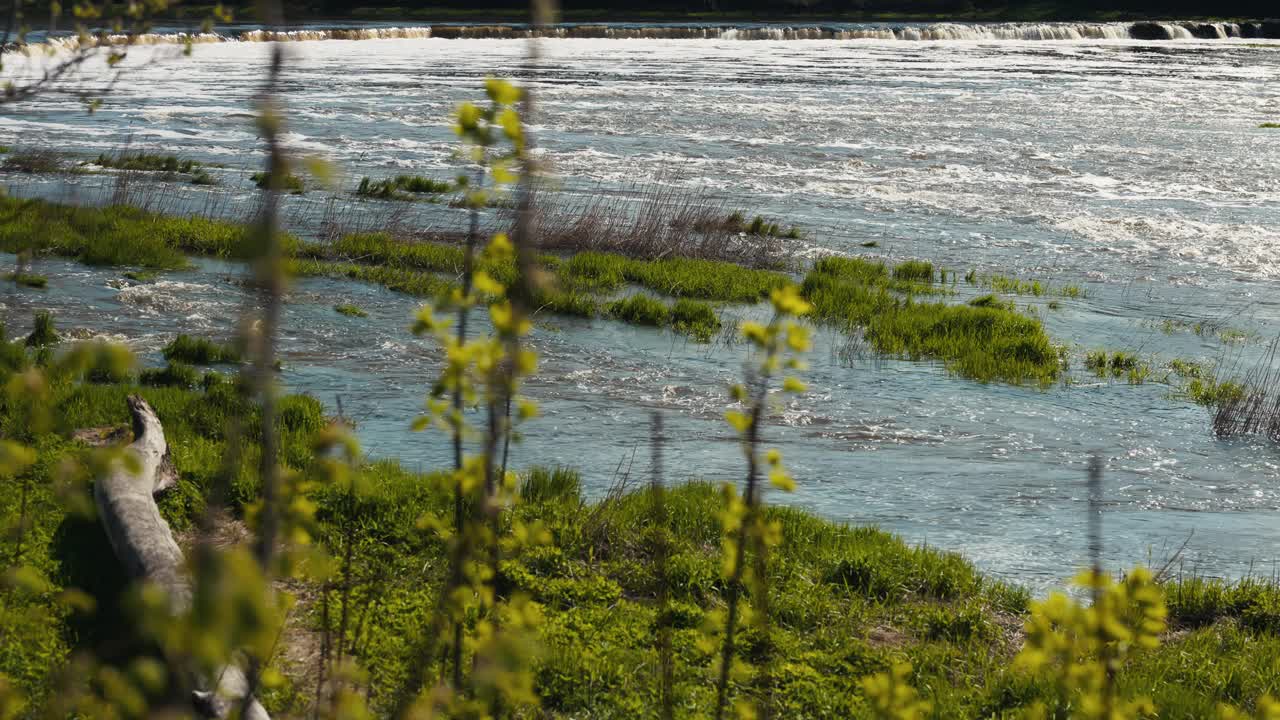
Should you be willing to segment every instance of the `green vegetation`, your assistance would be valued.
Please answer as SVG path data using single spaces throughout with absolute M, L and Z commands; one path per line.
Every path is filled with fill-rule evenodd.
M 597 291 L 613 291 L 628 281 L 670 296 L 733 302 L 756 302 L 766 298 L 772 291 L 791 283 L 789 277 L 783 273 L 746 268 L 729 262 L 683 258 L 671 258 L 656 260 L 638 260 L 619 255 L 583 251 L 573 256 L 561 265 L 558 276 L 566 287 L 588 288 Z
M 305 192 L 305 184 L 301 177 L 290 173 L 284 175 L 280 182 L 279 190 L 294 194 L 301 194 Z M 263 171 L 253 173 L 250 178 L 257 188 L 263 189 L 267 189 L 270 183 L 271 177 L 269 173 Z
M 871 241 L 867 241 L 860 243 L 860 246 L 866 248 L 878 248 L 879 246 L 878 241 L 873 240 Z
M 1008 717 L 1056 692 L 1052 678 L 1023 673 L 1011 662 L 1022 642 L 1011 630 L 1026 621 L 1027 593 L 982 576 L 958 556 L 912 545 L 879 530 L 836 525 L 799 510 L 779 507 L 763 511 L 781 529 L 781 543 L 769 553 L 773 711 L 779 716 L 864 717 L 869 700 L 860 678 L 911 662 L 910 682 L 934 706 L 956 717 Z M 521 477 L 520 503 L 503 516 L 504 528 L 538 522 L 551 542 L 503 559 L 497 583 L 502 596 L 525 592 L 542 605 L 535 636 L 544 650 L 531 665 L 533 689 L 549 717 L 622 717 L 644 712 L 655 705 L 659 587 L 669 587 L 676 700 L 697 717 L 711 712 L 715 692 L 706 679 L 716 658 L 702 630 L 707 614 L 723 607 L 727 588 L 721 578 L 722 491 L 713 484 L 693 483 L 672 488 L 664 494 L 666 573 L 656 575 L 652 526 L 654 495 L 645 489 L 590 503 L 581 498 L 582 479 L 573 470 L 532 468 Z M 122 609 L 109 602 L 89 616 L 69 612 L 56 599 L 65 587 L 79 587 L 105 600 L 120 589 L 118 571 L 96 521 L 66 512 L 52 480 L 60 461 L 85 452 L 71 430 L 127 427 L 124 395 L 139 392 L 157 409 L 166 430 L 180 483 L 160 499 L 163 516 L 178 530 L 197 523 L 225 456 L 227 422 L 237 416 L 252 428 L 257 412 L 230 382 L 215 382 L 205 391 L 181 377 L 185 388 L 55 383 L 53 401 L 64 419 L 55 431 L 30 438 L 41 451 L 40 461 L 15 479 L 29 490 L 22 558 L 39 576 L 43 590 L 0 593 L 0 626 L 8 640 L 0 669 L 33 697 L 37 706 L 56 686 L 56 674 L 83 645 L 119 638 Z M 350 594 L 329 593 L 328 627 L 336 634 L 343 610 L 360 619 L 360 641 L 349 650 L 363 669 L 375 713 L 386 714 L 398 686 L 414 668 L 408 639 L 419 632 L 445 578 L 444 544 L 418 528 L 420 518 L 447 515 L 452 501 L 437 476 L 417 475 L 386 461 L 359 466 L 359 495 L 352 496 L 342 485 L 316 484 L 307 493 L 316 510 L 315 537 L 335 555 L 352 552 Z M 1171 718 L 1211 717 L 1220 701 L 1248 706 L 1280 684 L 1269 667 L 1280 651 L 1280 590 L 1269 582 L 1250 580 L 1231 585 L 1194 578 L 1165 584 L 1171 622 L 1178 631 L 1156 648 L 1137 652 L 1116 678 L 1122 691 L 1146 693 Z M 303 473 L 316 458 L 310 436 L 324 426 L 323 408 L 310 398 L 287 398 L 279 423 L 285 463 Z M 256 446 L 250 445 L 228 484 L 231 508 L 237 513 L 256 499 Z M 267 699 L 273 713 L 303 712 L 309 691 L 310 666 Z M 296 614 L 298 627 L 314 634 L 326 626 L 317 588 L 306 585 Z M 0 520 L 9 526 L 22 512 L 17 492 L 0 494 Z M 14 405 L 0 406 L 0 427 L 10 433 L 17 418 Z M 756 697 L 756 688 L 746 679 L 731 686 L 736 698 Z M 760 647 L 761 634 L 746 628 L 744 653 Z M 0 554 L 14 551 L 14 536 L 0 537 Z
M 135 266 L 151 270 L 183 269 L 189 265 L 185 253 L 226 258 L 244 258 L 250 254 L 251 231 L 240 225 L 194 217 L 186 218 L 160 215 L 130 207 L 78 208 L 35 200 L 0 198 L 0 250 L 11 252 L 34 251 L 70 257 L 89 265 Z M 286 236 L 286 246 L 296 246 L 297 240 Z
M 45 310 L 35 312 L 32 332 L 28 336 L 25 341 L 25 346 L 38 348 L 56 344 L 61 340 L 56 330 L 52 314 Z
M 1195 321 L 1173 318 L 1166 318 L 1160 322 L 1159 327 L 1164 334 L 1172 334 L 1182 331 L 1187 331 L 1206 338 L 1215 338 L 1225 344 L 1238 344 L 1258 339 L 1258 333 L 1229 326 L 1219 320 L 1205 320 Z
M 1039 296 L 1052 295 L 1075 299 L 1087 297 L 1087 292 L 1079 284 L 1068 284 L 1055 287 L 1037 280 L 1025 280 L 997 273 L 985 275 L 979 275 L 976 270 L 971 269 L 964 276 L 964 281 L 970 285 L 980 285 L 1002 294 Z
M 1259 125 L 1259 128 L 1264 129 L 1280 129 L 1280 122 L 1264 122 Z
M 201 377 L 195 368 L 188 364 L 178 361 L 170 361 L 164 368 L 145 369 L 139 373 L 139 383 L 144 386 L 160 387 L 193 388 L 200 382 Z
M 202 167 L 201 163 L 188 159 L 183 159 L 173 155 L 152 154 L 140 152 L 117 155 L 100 154 L 94 163 L 102 167 L 135 171 L 190 174 Z
M 147 270 L 131 271 L 123 273 L 123 277 L 141 283 L 148 283 L 156 280 L 159 276 L 158 272 Z
M 46 288 L 48 282 L 46 276 L 25 272 L 16 272 L 5 275 L 5 279 L 13 281 L 18 285 L 38 289 Z
M 0 165 L 4 170 L 32 174 L 49 174 L 65 172 L 69 169 L 67 164 L 61 156 L 52 150 L 44 149 L 28 149 L 8 152 Z
M 435 195 L 453 192 L 460 188 L 456 184 L 427 177 L 411 175 L 398 175 L 393 177 L 375 181 L 368 177 L 363 177 L 356 190 L 357 195 L 382 199 L 415 200 L 417 195 Z
M 893 272 L 894 279 L 903 281 L 929 283 L 933 282 L 933 265 L 925 261 L 913 261 L 915 260 L 902 263 L 894 267 Z
M 179 334 L 162 349 L 163 358 L 171 362 L 181 362 L 194 365 L 205 365 L 227 363 L 238 363 L 241 358 L 237 349 L 230 345 L 217 343 L 205 338 L 192 337 L 185 334 Z
M 334 306 L 334 310 L 340 314 L 349 317 L 363 318 L 368 317 L 368 313 L 357 306 L 350 304 L 339 304 Z
M 1241 401 L 1247 396 L 1247 388 L 1242 384 L 1236 381 L 1197 377 L 1191 379 L 1186 388 L 1187 396 L 1194 402 L 1205 407 L 1214 408 Z
M 1086 354 L 1085 367 L 1093 372 L 1098 377 L 1105 377 L 1109 375 L 1114 378 L 1125 376 L 1129 384 L 1143 384 L 1149 377 L 1151 373 L 1151 364 L 1141 361 L 1135 354 L 1122 351 L 1111 352 L 1103 351 L 1092 351 Z
M 669 324 L 671 312 L 667 305 L 655 298 L 642 294 L 637 294 L 612 303 L 607 308 L 609 314 L 622 320 L 634 324 L 660 327 Z
M 751 235 L 766 237 L 777 237 L 791 239 L 800 239 L 802 235 L 798 227 L 793 226 L 784 230 L 778 223 L 770 221 L 757 214 L 748 224 L 742 211 L 735 211 L 726 218 L 723 224 L 723 229 L 732 232 L 741 232 Z
M 701 342 L 708 342 L 721 326 L 720 320 L 711 306 L 703 302 L 682 298 L 669 307 L 659 299 L 643 294 L 636 294 L 609 304 L 606 309 L 610 315 L 631 324 L 659 327 L 669 326 L 676 331 L 689 335 Z
M 1014 310 L 1016 306 L 1013 302 L 1002 299 L 993 294 L 988 294 L 971 299 L 968 304 L 975 307 L 984 307 L 1010 310 Z
M 1005 307 L 918 302 L 914 296 L 920 291 L 933 292 L 928 286 L 905 278 L 923 277 L 920 265 L 908 265 L 891 277 L 884 264 L 859 259 L 830 257 L 819 261 L 805 279 L 801 293 L 816 307 L 816 317 L 851 329 L 860 327 L 871 346 L 882 354 L 913 359 L 934 359 L 944 361 L 949 370 L 981 382 L 999 381 L 1047 385 L 1057 379 L 1062 371 L 1058 355 L 1039 321 Z

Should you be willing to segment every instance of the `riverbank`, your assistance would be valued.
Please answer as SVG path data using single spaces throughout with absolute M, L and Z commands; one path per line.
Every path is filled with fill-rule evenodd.
M 768 658 L 768 702 L 776 711 L 831 718 L 868 717 L 864 677 L 910 662 L 910 681 L 943 717 L 1005 717 L 1055 694 L 1053 678 L 1024 673 L 1010 664 L 1024 643 L 1029 599 L 1025 590 L 983 576 L 959 555 L 912 545 L 877 529 L 832 523 L 800 510 L 777 507 L 766 515 L 780 526 L 782 543 L 770 553 L 770 622 L 774 630 Z M 525 593 L 540 605 L 530 687 L 550 717 L 631 717 L 658 706 L 658 594 L 669 588 L 675 700 L 683 715 L 701 717 L 713 708 L 715 644 L 707 644 L 704 626 L 726 603 L 720 553 L 722 495 L 715 485 L 697 482 L 670 488 L 665 497 L 665 522 L 654 523 L 651 494 L 619 482 L 603 501 L 584 501 L 583 479 L 571 469 L 522 469 L 518 503 L 504 517 L 504 523 L 538 524 L 551 542 L 504 560 L 496 586 L 502 598 Z M 0 539 L 0 550 L 28 568 L 21 584 L 0 595 L 0 628 L 6 637 L 0 668 L 39 708 L 70 679 L 61 675 L 76 651 L 92 649 L 123 666 L 144 650 L 128 640 L 133 621 L 120 597 L 122 574 L 95 519 L 72 510 L 88 503 L 88 485 L 56 482 L 63 461 L 81 456 L 100 438 L 128 441 L 126 394 L 139 393 L 157 409 L 178 474 L 177 486 L 160 497 L 161 510 L 188 550 L 214 488 L 227 506 L 214 520 L 219 543 L 246 534 L 241 516 L 257 498 L 255 444 L 243 445 L 230 476 L 223 469 L 233 416 L 250 439 L 256 435 L 256 407 L 241 398 L 231 378 L 210 367 L 214 378 L 193 389 L 90 381 L 105 375 L 55 376 L 49 400 L 58 423 L 48 432 L 31 432 L 13 401 L 0 406 L 0 430 L 37 448 L 39 462 L 5 482 L 11 488 L 0 495 L 0 523 L 22 529 Z M 435 670 L 417 665 L 414 653 L 445 576 L 445 548 L 420 522 L 450 512 L 451 500 L 443 475 L 410 472 L 392 460 L 362 463 L 348 485 L 309 484 L 305 499 L 316 508 L 312 535 L 336 558 L 346 557 L 334 583 L 294 580 L 279 586 L 297 599 L 268 666 L 279 674 L 262 698 L 275 715 L 304 715 L 314 702 L 317 647 L 340 647 L 361 671 L 354 686 L 383 715 L 412 669 L 434 678 Z M 1223 702 L 1249 707 L 1276 686 L 1270 663 L 1280 652 L 1280 592 L 1273 583 L 1249 580 L 1233 585 L 1176 577 L 1164 581 L 1170 626 L 1159 647 L 1137 652 L 1115 677 L 1123 696 L 1147 695 L 1167 718 L 1209 718 Z M 325 427 L 327 409 L 308 397 L 285 398 L 278 427 L 284 464 L 305 478 L 320 477 L 312 436 Z M 39 361 L 48 334 L 38 340 L 6 338 L 0 349 L 0 381 Z M 739 699 L 762 698 L 758 676 L 743 675 L 732 686 Z M 760 636 L 752 629 L 742 639 L 746 659 L 758 661 Z M 659 536 L 667 538 L 663 574 L 654 555 Z M 74 587 L 94 602 L 64 603 Z

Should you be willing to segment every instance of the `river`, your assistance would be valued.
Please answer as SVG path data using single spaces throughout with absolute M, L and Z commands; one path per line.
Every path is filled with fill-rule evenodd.
M 1106 459 L 1106 557 L 1112 567 L 1158 562 L 1186 541 L 1179 568 L 1214 576 L 1271 575 L 1280 561 L 1280 451 L 1262 438 L 1213 438 L 1208 413 L 1163 384 L 1097 380 L 1080 368 L 1088 349 L 1130 350 L 1158 363 L 1175 358 L 1206 360 L 1239 373 L 1263 358 L 1280 314 L 1280 131 L 1259 126 L 1280 120 L 1280 42 L 1257 39 L 1142 41 L 1124 37 L 1013 41 L 989 32 L 955 40 L 851 39 L 746 40 L 723 31 L 698 39 L 576 37 L 545 40 L 543 69 L 532 79 L 524 70 L 525 43 L 502 38 L 395 37 L 291 42 L 284 85 L 290 148 L 329 160 L 355 179 L 407 172 L 450 178 L 461 166 L 448 114 L 462 100 L 479 100 L 485 75 L 522 77 L 536 89 L 540 112 L 532 129 L 566 196 L 627 196 L 657 183 L 804 228 L 800 257 L 832 252 L 930 260 L 945 267 L 1082 285 L 1083 298 L 1018 297 L 1041 316 L 1053 340 L 1070 346 L 1074 382 L 1045 390 L 971 383 L 934 364 L 841 355 L 842 337 L 821 331 L 805 377 L 811 389 L 769 420 L 765 439 L 782 451 L 800 486 L 795 495 L 769 497 L 963 553 L 982 569 L 1040 590 L 1060 584 L 1085 562 L 1086 460 L 1095 449 Z M 632 483 L 647 478 L 649 413 L 667 414 L 669 479 L 738 480 L 743 458 L 721 416 L 745 349 L 607 321 L 548 318 L 539 321 L 533 340 L 544 361 L 529 391 L 544 407 L 514 451 L 515 466 L 562 463 L 582 470 L 589 491 L 596 496 L 629 469 Z M 174 57 L 165 44 L 133 49 L 119 84 L 92 115 L 73 91 L 102 87 L 108 75 L 93 63 L 58 90 L 0 114 L 0 143 L 94 156 L 123 149 L 167 152 L 216 164 L 220 188 L 147 184 L 129 189 L 154 207 L 236 216 L 251 210 L 257 195 L 247 175 L 263 163 L 250 113 L 265 70 L 266 42 L 197 43 L 190 58 Z M 425 469 L 444 465 L 450 456 L 444 437 L 407 429 L 438 366 L 439 352 L 406 331 L 416 300 L 368 285 L 308 278 L 292 290 L 283 328 L 284 382 L 356 417 L 366 452 Z M 135 287 L 111 271 L 44 258 L 49 291 L 4 290 L 2 314 L 12 327 L 26 327 L 32 307 L 53 307 L 61 327 L 88 327 L 118 335 L 158 363 L 158 348 L 179 331 L 226 337 L 243 298 L 237 266 L 201 261 L 199 269 Z M 447 207 L 308 196 L 290 199 L 286 215 L 303 233 L 340 214 L 419 227 L 457 227 L 461 212 Z M 109 174 L 44 177 L 5 173 L 10 194 L 104 203 L 117 191 Z M 1244 341 L 1188 330 L 1197 321 L 1240 330 Z M 371 313 L 366 321 L 333 313 L 337 301 L 352 301 Z M 759 315 L 760 308 L 728 308 L 728 314 Z

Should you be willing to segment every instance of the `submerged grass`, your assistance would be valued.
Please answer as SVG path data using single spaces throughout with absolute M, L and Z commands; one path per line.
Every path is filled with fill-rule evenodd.
M 917 301 L 914 289 L 931 290 L 917 281 L 924 276 L 920 265 L 907 265 L 908 269 L 891 277 L 884 264 L 855 258 L 830 258 L 821 259 L 805 278 L 802 292 L 816 308 L 816 317 L 850 329 L 860 328 L 873 349 L 883 354 L 905 358 L 942 360 L 951 371 L 981 382 L 1002 381 L 1016 384 L 1029 383 L 1048 385 L 1057 379 L 1062 369 L 1058 353 L 1039 322 L 991 299 L 990 303 L 958 305 Z

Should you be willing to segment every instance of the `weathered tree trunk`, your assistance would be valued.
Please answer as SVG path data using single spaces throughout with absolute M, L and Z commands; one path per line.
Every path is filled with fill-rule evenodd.
M 177 477 L 167 458 L 167 445 L 159 418 L 146 401 L 138 396 L 129 396 L 127 400 L 132 419 L 134 442 L 125 450 L 138 461 L 140 472 L 134 475 L 120 463 L 95 483 L 94 495 L 103 526 L 114 552 L 132 578 L 153 583 L 166 591 L 172 611 L 175 615 L 187 611 L 191 604 L 191 586 L 183 568 L 184 558 L 170 528 L 160 514 L 153 495 L 175 484 Z M 243 671 L 234 665 L 228 665 L 211 678 L 197 676 L 192 699 L 199 711 L 208 717 L 224 718 L 242 704 L 248 685 Z M 252 700 L 244 720 L 269 720 L 269 716 L 257 700 Z M 173 668 L 182 677 L 185 669 Z

